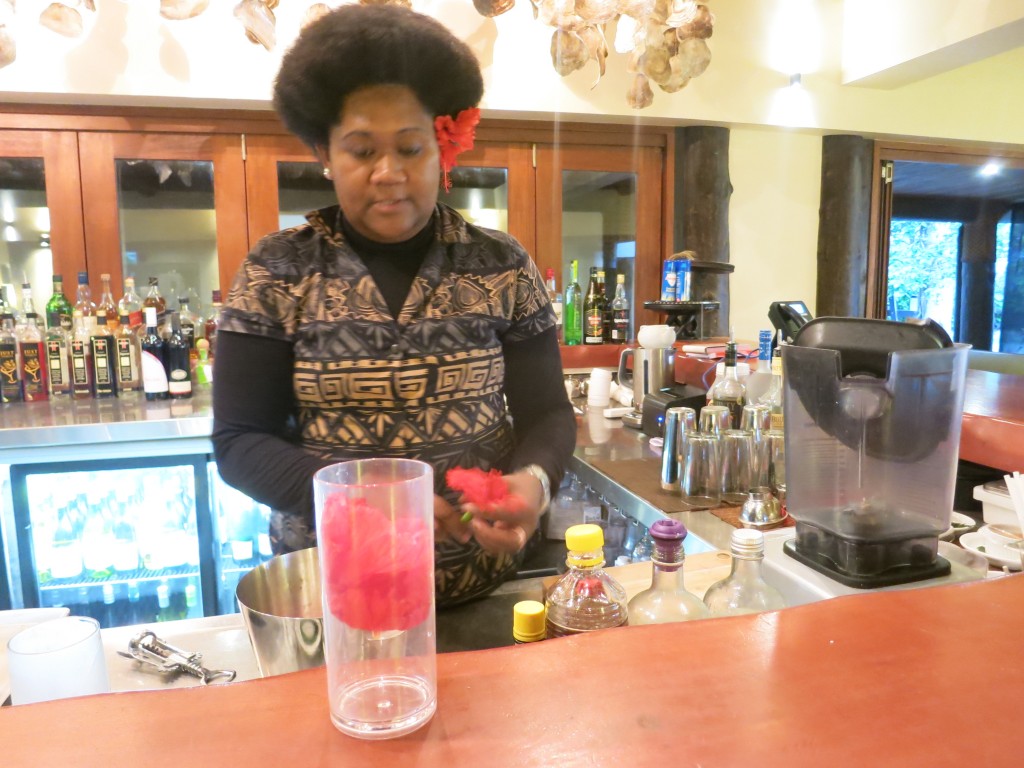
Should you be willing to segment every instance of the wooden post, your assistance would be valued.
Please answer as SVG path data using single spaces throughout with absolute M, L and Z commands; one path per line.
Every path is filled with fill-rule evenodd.
M 1024 205 L 1018 204 L 1013 209 L 1011 221 L 1010 238 L 1001 327 L 1000 352 L 1024 353 Z
M 870 221 L 870 186 L 873 163 L 873 142 L 858 136 L 840 135 L 823 137 L 817 264 L 816 316 L 864 316 L 866 308 L 867 259 Z
M 990 350 L 992 346 L 992 333 L 996 243 L 996 228 L 1006 206 L 999 206 L 996 211 L 984 200 L 981 211 L 975 220 L 964 224 L 962 245 L 959 307 L 957 340 L 973 345 L 973 349 Z
M 675 198 L 677 202 L 674 223 L 674 251 L 692 250 L 701 261 L 729 262 L 729 202 L 733 188 L 730 181 L 728 159 L 729 129 L 709 126 L 695 126 L 676 129 Z M 697 271 L 692 274 L 692 299 L 719 301 L 719 310 L 710 313 L 705 321 L 705 334 L 715 336 L 728 335 L 729 319 L 729 274 Z

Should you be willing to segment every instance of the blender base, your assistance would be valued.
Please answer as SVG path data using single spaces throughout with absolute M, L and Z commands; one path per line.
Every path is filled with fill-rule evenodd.
M 834 564 L 830 559 L 799 551 L 794 538 L 784 542 L 782 549 L 785 554 L 812 569 L 844 585 L 858 589 L 872 589 L 944 577 L 951 573 L 951 564 L 944 558 L 938 555 L 933 562 L 923 565 L 903 565 L 890 568 L 878 574 L 860 575 L 845 573 L 836 569 Z

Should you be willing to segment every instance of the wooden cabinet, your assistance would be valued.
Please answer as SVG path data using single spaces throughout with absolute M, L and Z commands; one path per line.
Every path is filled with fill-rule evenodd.
M 0 112 L 0 157 L 42 157 L 46 167 L 46 205 L 50 213 L 53 270 L 71 274 L 87 268 L 94 294 L 99 295 L 101 273 L 110 273 L 116 294 L 126 274 L 135 274 L 138 291 L 144 294 L 149 273 L 162 274 L 161 291 L 176 306 L 174 293 L 187 283 L 207 302 L 211 288 L 227 288 L 241 261 L 260 237 L 298 221 L 304 211 L 334 203 L 334 193 L 309 149 L 284 131 L 271 113 L 230 113 L 207 111 L 63 111 L 53 107 L 43 114 Z M 486 120 L 481 123 L 475 148 L 461 156 L 453 177 L 453 189 L 440 198 L 479 224 L 509 231 L 533 255 L 542 271 L 554 269 L 563 290 L 571 258 L 580 259 L 582 283 L 590 265 L 609 270 L 608 293 L 614 291 L 614 271 L 625 272 L 633 308 L 657 296 L 661 262 L 671 237 L 664 191 L 671 189 L 671 132 L 665 129 Z M 634 323 L 657 322 L 657 317 L 639 308 Z M 73 283 L 66 277 L 65 291 L 73 299 Z M 35 285 L 36 295 L 48 294 L 48 286 Z M 13 130 L 21 124 L 33 130 Z

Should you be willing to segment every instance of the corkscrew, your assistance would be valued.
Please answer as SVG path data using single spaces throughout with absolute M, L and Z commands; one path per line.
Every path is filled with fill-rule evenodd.
M 160 638 L 151 630 L 144 630 L 130 640 L 128 651 L 118 651 L 119 655 L 138 661 L 165 673 L 184 672 L 198 678 L 205 685 L 220 680 L 231 682 L 237 673 L 233 670 L 210 670 L 201 665 L 202 656 L 199 652 L 192 653 L 173 646 Z

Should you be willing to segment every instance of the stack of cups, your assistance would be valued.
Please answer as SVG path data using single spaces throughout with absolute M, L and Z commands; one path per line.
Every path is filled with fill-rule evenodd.
M 588 385 L 588 406 L 595 408 L 604 408 L 609 406 L 612 381 L 612 374 L 610 370 L 599 368 L 594 368 L 590 375 Z

